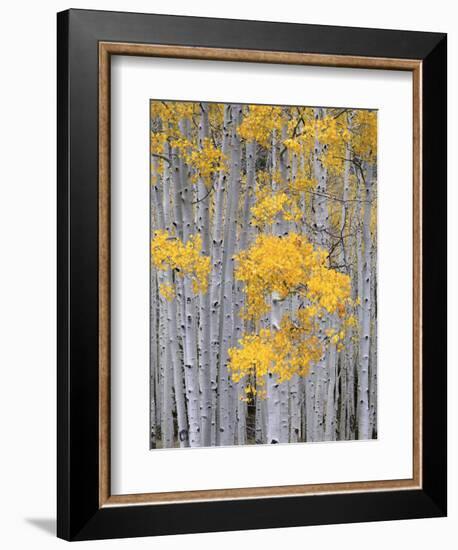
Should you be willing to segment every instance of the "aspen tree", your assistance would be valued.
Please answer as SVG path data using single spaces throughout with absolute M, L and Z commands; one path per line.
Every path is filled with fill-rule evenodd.
M 221 170 L 216 179 L 216 189 L 215 193 L 212 235 L 212 268 L 210 288 L 210 300 L 211 306 L 210 325 L 211 367 L 210 378 L 211 376 L 212 406 L 211 444 L 215 445 L 217 440 L 216 435 L 218 402 L 218 368 L 220 352 L 220 332 L 222 279 L 224 206 L 227 194 L 227 170 Z M 237 123 L 233 122 L 231 105 L 227 103 L 224 107 L 224 115 L 222 128 L 221 147 L 223 158 L 228 159 L 231 139 L 232 127 Z
M 369 386 L 369 365 L 371 333 L 371 236 L 370 228 L 371 216 L 372 184 L 373 169 L 371 165 L 368 165 L 365 175 L 361 172 L 364 188 L 363 224 L 362 233 L 363 254 L 361 304 L 361 330 L 359 356 L 358 404 L 358 439 L 369 439 L 370 435 Z
M 222 270 L 220 332 L 219 382 L 219 445 L 228 445 L 232 443 L 233 433 L 230 410 L 231 401 L 231 386 L 228 373 L 228 350 L 232 341 L 233 291 L 234 260 L 233 255 L 235 251 L 236 238 L 235 225 L 239 199 L 241 178 L 240 172 L 241 156 L 241 141 L 237 129 L 241 119 L 242 109 L 241 105 L 234 104 L 232 108 L 233 123 L 230 150 L 229 187 L 225 222 Z
M 200 400 L 201 428 L 201 446 L 209 446 L 211 442 L 211 431 L 212 409 L 210 363 L 210 294 L 201 292 L 199 296 L 199 382 L 201 395 Z M 197 190 L 197 231 L 201 235 L 202 247 L 202 254 L 209 256 L 210 252 L 209 200 L 210 195 L 209 191 L 213 183 L 211 177 L 206 180 L 201 173 L 198 177 Z M 209 140 L 209 124 L 208 115 L 209 105 L 201 102 L 200 107 L 201 111 L 199 123 L 198 138 L 198 145 L 201 152 L 205 151 L 206 144 Z
M 328 220 L 328 208 L 325 196 L 327 189 L 327 178 L 326 169 L 323 162 L 324 146 L 316 136 L 315 140 L 314 163 L 314 174 L 317 182 L 316 191 L 316 195 L 314 200 L 315 220 L 314 225 L 317 241 L 321 246 L 326 247 L 327 241 L 326 233 Z M 313 407 L 312 441 L 319 441 L 323 439 L 324 417 L 324 391 L 327 378 L 327 367 L 326 352 L 324 351 L 322 357 L 315 367 L 315 399 Z M 325 109 L 315 109 L 315 119 L 318 121 L 322 120 L 326 115 Z M 320 336 L 323 337 L 327 326 L 327 321 L 324 316 L 320 322 Z

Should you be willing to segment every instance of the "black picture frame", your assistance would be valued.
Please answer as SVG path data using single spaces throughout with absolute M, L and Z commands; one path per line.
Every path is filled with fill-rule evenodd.
M 57 167 L 58 213 L 57 229 L 58 245 L 58 378 L 57 535 L 65 540 L 80 540 L 267 528 L 445 516 L 447 507 L 446 452 L 446 144 L 447 135 L 446 104 L 447 83 L 446 66 L 447 39 L 446 34 L 234 20 L 80 10 L 68 10 L 57 15 L 58 85 Z M 422 221 L 422 270 L 421 295 L 423 326 L 422 351 L 422 489 L 366 492 L 167 504 L 105 507 L 99 505 L 99 401 L 98 222 L 98 45 L 100 41 L 239 49 L 420 60 L 422 64 Z

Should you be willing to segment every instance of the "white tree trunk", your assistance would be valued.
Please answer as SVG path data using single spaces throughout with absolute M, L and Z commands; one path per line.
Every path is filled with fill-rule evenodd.
M 152 270 L 151 273 L 150 281 L 151 289 L 150 316 L 151 335 L 150 346 L 150 449 L 156 448 L 156 391 L 155 376 L 159 369 L 158 354 L 157 323 L 158 322 L 157 315 L 158 294 L 157 287 L 156 275 Z
M 259 444 L 265 442 L 264 420 L 263 417 L 263 408 L 264 400 L 257 396 L 255 398 L 255 442 Z
M 266 386 L 267 400 L 267 443 L 272 444 L 276 444 L 280 442 L 281 438 L 281 425 L 280 421 L 281 411 L 281 403 L 279 385 L 277 377 L 273 372 L 269 372 L 267 376 Z M 271 297 L 271 309 L 270 322 L 272 331 L 277 331 L 280 327 L 282 315 L 282 306 L 280 298 L 275 292 Z M 278 187 L 278 183 L 275 179 L 275 175 L 277 168 L 277 140 L 274 130 L 272 138 L 271 158 L 272 178 L 272 189 L 275 193 Z M 281 226 L 282 222 L 281 216 L 277 215 L 274 220 L 272 230 L 274 235 L 280 235 L 282 230 Z
M 350 404 L 353 399 L 353 395 L 348 393 L 347 376 L 348 369 L 353 367 L 351 363 L 351 359 L 353 355 L 352 332 L 350 327 L 346 332 L 344 342 L 344 349 L 340 356 L 340 387 L 341 395 L 339 411 L 338 428 L 338 439 L 345 440 L 348 438 L 348 413 Z M 351 152 L 349 144 L 346 144 L 345 152 L 342 205 L 341 212 L 340 236 L 341 240 L 340 245 L 339 263 L 346 274 L 351 275 L 347 256 L 346 245 L 346 233 L 350 232 L 347 227 L 348 219 L 348 203 L 350 192 L 350 182 Z
M 317 181 L 316 194 L 314 201 L 315 217 L 314 227 L 316 235 L 316 240 L 320 246 L 327 248 L 327 238 L 326 231 L 328 227 L 328 210 L 326 197 L 327 185 L 327 173 L 320 156 L 325 152 L 323 146 L 316 137 L 315 141 L 314 170 L 315 177 Z M 327 352 L 325 351 L 315 368 L 315 398 L 313 414 L 313 429 L 312 433 L 313 441 L 322 441 L 324 436 L 324 409 L 325 389 L 328 377 L 327 372 Z M 319 322 L 319 335 L 320 339 L 324 339 L 328 321 L 327 316 L 323 316 Z M 315 118 L 320 119 L 325 116 L 325 109 L 315 109 Z
M 210 286 L 210 305 L 211 309 L 210 316 L 210 364 L 212 418 L 211 423 L 211 445 L 217 445 L 216 424 L 217 426 L 218 369 L 220 350 L 220 341 L 221 333 L 220 328 L 221 312 L 222 275 L 224 207 L 226 192 L 227 178 L 226 171 L 222 171 L 217 179 L 213 220 L 212 243 L 212 268 Z M 227 104 L 224 108 L 224 116 L 221 147 L 223 155 L 228 156 L 229 151 L 231 128 L 231 105 Z
M 210 292 L 201 292 L 199 298 L 199 381 L 201 394 L 200 399 L 201 431 L 201 446 L 211 446 L 212 401 L 210 381 Z M 202 254 L 206 256 L 210 255 L 209 201 L 210 193 L 205 181 L 200 177 L 197 184 L 197 230 L 202 240 Z M 199 148 L 203 148 L 205 140 L 209 138 L 208 104 L 200 103 L 201 113 L 198 136 Z
M 372 295 L 371 322 L 370 364 L 370 424 L 371 438 L 377 433 L 377 318 L 376 309 L 377 305 L 376 290 L 376 283 L 377 279 L 376 274 L 376 251 L 373 249 L 372 256 L 372 287 L 371 291 Z
M 197 318 L 196 297 L 192 288 L 192 283 L 189 277 L 185 277 L 183 285 L 184 295 L 184 333 L 185 337 L 184 346 L 184 365 L 189 431 L 189 443 L 191 447 L 201 447 L 200 416 L 200 406 L 198 376 L 197 330 Z M 194 232 L 193 207 L 193 194 L 187 166 L 180 155 L 179 168 L 180 177 L 183 219 L 183 240 L 185 244 Z M 183 118 L 180 122 L 180 128 L 184 136 L 188 138 L 189 128 L 189 121 Z
M 363 213 L 363 249 L 362 284 L 361 305 L 362 313 L 359 358 L 358 401 L 358 439 L 370 439 L 369 389 L 369 361 L 371 332 L 370 328 L 371 316 L 371 235 L 370 224 L 371 220 L 372 182 L 372 176 L 373 170 L 371 165 L 369 165 L 366 172 L 365 179 L 365 189 Z
M 297 442 L 301 440 L 301 408 L 300 404 L 301 396 L 301 387 L 300 380 L 297 374 L 294 374 L 290 383 L 290 430 L 289 441 L 293 443 Z
M 232 113 L 233 117 L 230 166 L 228 197 L 228 204 L 226 209 L 223 254 L 221 310 L 220 323 L 220 344 L 219 397 L 219 439 L 220 445 L 230 445 L 233 441 L 233 432 L 231 398 L 231 387 L 228 374 L 228 350 L 232 341 L 233 298 L 234 264 L 233 256 L 235 251 L 236 235 L 235 227 L 240 193 L 241 173 L 240 167 L 241 163 L 241 145 L 240 138 L 237 132 L 237 127 L 241 119 L 242 107 L 238 105 L 232 105 Z
M 172 406 L 173 402 L 172 395 L 172 382 L 173 368 L 171 368 L 171 355 L 170 340 L 165 348 L 163 371 L 163 388 L 161 424 L 161 436 L 163 448 L 170 448 L 174 446 L 173 421 Z
M 329 364 L 328 367 L 329 377 L 327 387 L 326 410 L 324 440 L 327 441 L 336 441 L 336 401 L 335 397 L 336 391 L 336 358 L 337 356 L 335 344 L 331 344 L 328 359 Z

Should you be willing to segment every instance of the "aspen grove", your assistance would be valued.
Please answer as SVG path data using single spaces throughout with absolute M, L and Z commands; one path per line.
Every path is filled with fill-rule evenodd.
M 150 447 L 157 448 L 310 442 L 377 438 L 377 213 L 377 112 L 372 110 L 160 101 L 151 101 L 151 236 Z

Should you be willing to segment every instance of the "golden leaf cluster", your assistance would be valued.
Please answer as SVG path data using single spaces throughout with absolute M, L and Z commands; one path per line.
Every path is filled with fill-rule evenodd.
M 335 319 L 340 328 L 330 327 L 327 337 L 337 346 L 345 335 L 343 318 L 354 319 L 346 314 L 352 304 L 350 296 L 350 280 L 348 276 L 326 266 L 327 252 L 313 246 L 306 237 L 295 233 L 283 237 L 261 234 L 248 250 L 240 252 L 236 257 L 236 278 L 245 284 L 246 304 L 243 316 L 256 322 L 269 312 L 273 298 L 277 301 L 284 301 L 294 294 L 302 305 L 294 315 L 286 313 L 281 320 L 279 327 L 263 328 L 257 333 L 245 334 L 234 348 L 229 349 L 230 363 L 229 367 L 233 381 L 239 381 L 247 376 L 255 376 L 258 385 L 264 384 L 266 376 L 275 376 L 279 383 L 290 380 L 293 375 L 306 376 L 311 363 L 318 361 L 322 355 L 324 342 L 320 335 L 320 324 L 326 316 Z
M 299 221 L 301 217 L 301 212 L 293 199 L 284 192 L 278 192 L 280 193 L 266 194 L 257 200 L 256 204 L 251 208 L 252 220 L 252 224 L 260 228 L 273 223 L 278 214 L 282 214 L 283 219 L 286 221 Z
M 221 150 L 214 146 L 213 142 L 208 138 L 204 138 L 201 148 L 194 150 L 185 157 L 188 165 L 194 169 L 194 174 L 192 178 L 194 182 L 201 178 L 207 187 L 211 187 L 213 174 L 224 170 L 225 171 L 227 167 L 226 163 L 227 159 L 223 154 Z
M 255 378 L 258 387 L 263 387 L 267 376 L 275 376 L 276 382 L 281 383 L 289 380 L 295 375 L 304 376 L 308 374 L 311 363 L 319 361 L 323 351 L 319 338 L 313 333 L 312 324 L 308 319 L 303 325 L 285 315 L 278 330 L 270 329 L 261 329 L 258 334 L 247 334 L 239 341 L 240 347 L 229 349 L 230 362 L 229 367 L 233 381 L 237 382 L 250 375 Z
M 164 297 L 167 301 L 172 301 L 175 297 L 175 289 L 173 285 L 169 283 L 163 283 L 159 285 L 159 291 L 160 295 Z
M 193 235 L 184 243 L 176 237 L 171 236 L 167 231 L 157 230 L 151 242 L 151 253 L 153 265 L 160 271 L 164 271 L 171 269 L 175 271 L 179 277 L 183 277 L 187 276 L 191 279 L 194 292 L 206 292 L 208 287 L 208 278 L 211 267 L 209 257 L 201 254 L 202 242 L 200 235 Z M 170 290 L 163 288 L 161 294 L 168 299 L 173 296 Z
M 248 113 L 244 117 L 242 122 L 238 129 L 238 133 L 240 137 L 248 141 L 254 141 L 266 148 L 270 146 L 273 130 L 281 128 L 281 120 L 282 112 L 281 108 L 277 107 L 258 105 L 250 105 Z
M 363 160 L 371 162 L 375 159 L 377 152 L 377 111 L 358 110 L 355 115 L 352 121 L 352 125 L 354 129 L 351 141 L 352 147 L 356 156 Z

